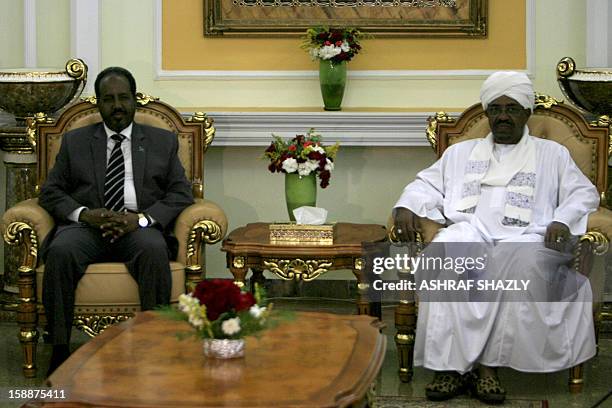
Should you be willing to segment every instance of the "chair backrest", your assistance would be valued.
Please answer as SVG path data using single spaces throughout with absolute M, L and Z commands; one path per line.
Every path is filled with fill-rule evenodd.
M 138 93 L 137 98 L 137 108 L 135 116 L 135 122 L 172 131 L 177 135 L 179 143 L 179 157 L 186 173 L 187 179 L 191 181 L 195 198 L 203 198 L 203 174 L 204 154 L 214 137 L 215 129 L 212 125 L 213 121 L 200 111 L 186 119 L 175 109 L 169 105 L 155 98 Z M 37 149 L 37 187 L 42 186 L 50 170 L 54 165 L 63 135 L 68 131 L 103 121 L 97 107 L 95 97 L 91 97 L 83 100 L 69 107 L 54 121 L 40 120 L 34 124 L 36 132 Z
M 605 193 L 607 186 L 607 180 L 609 145 L 609 127 L 596 124 L 589 124 L 578 110 L 562 102 L 557 101 L 549 97 L 538 95 L 536 99 L 536 107 L 527 124 L 532 135 L 555 141 L 567 147 L 572 157 L 582 171 L 593 183 L 600 193 Z M 448 146 L 466 140 L 485 137 L 490 131 L 489 123 L 479 102 L 465 111 L 456 119 L 451 118 L 442 111 L 435 116 L 430 118 L 427 132 L 427 136 L 439 158 Z

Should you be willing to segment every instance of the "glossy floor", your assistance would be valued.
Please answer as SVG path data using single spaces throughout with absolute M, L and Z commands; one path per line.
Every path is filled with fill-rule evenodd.
M 567 371 L 549 374 L 532 374 L 520 373 L 510 369 L 501 369 L 499 375 L 510 399 L 547 400 L 551 408 L 564 407 L 591 407 L 612 389 L 610 374 L 612 370 L 612 339 L 604 338 L 600 340 L 600 351 L 598 356 L 586 364 L 584 392 L 576 395 L 569 394 L 567 387 Z M 17 337 L 16 323 L 8 322 L 0 322 L 0 403 L 0 407 L 13 407 L 19 404 L 7 402 L 6 397 L 9 389 L 33 387 L 39 386 L 44 379 L 50 353 L 50 346 L 40 343 L 38 349 L 39 373 L 37 378 L 26 380 L 21 373 L 22 352 Z M 393 336 L 395 332 L 393 324 L 393 307 L 384 307 L 383 312 L 383 320 L 387 326 L 384 331 L 388 338 L 388 351 L 376 387 L 376 394 L 384 396 L 404 396 L 406 400 L 424 398 L 424 386 L 431 380 L 432 372 L 416 367 L 414 378 L 410 383 L 401 383 L 397 375 L 397 357 Z M 354 313 L 355 307 L 351 301 L 316 298 L 283 298 L 275 300 L 276 306 L 298 310 L 322 311 L 336 313 Z M 73 348 L 77 347 L 87 341 L 88 337 L 79 332 L 74 331 Z M 483 407 L 485 405 L 465 397 L 460 397 L 463 406 Z M 604 402 L 599 407 L 612 407 L 612 396 Z M 456 404 L 446 402 L 443 406 L 452 406 Z

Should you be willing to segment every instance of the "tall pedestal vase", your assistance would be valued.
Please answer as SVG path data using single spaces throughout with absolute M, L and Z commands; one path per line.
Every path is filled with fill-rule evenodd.
M 334 63 L 329 60 L 320 60 L 319 74 L 320 86 L 324 104 L 324 109 L 330 111 L 336 111 L 340 110 L 345 88 L 347 72 L 347 62 Z
M 316 177 L 314 172 L 307 176 L 300 176 L 296 173 L 289 174 L 285 174 L 285 195 L 287 208 L 290 220 L 295 221 L 293 210 L 302 206 L 316 206 L 316 200 L 317 190 Z

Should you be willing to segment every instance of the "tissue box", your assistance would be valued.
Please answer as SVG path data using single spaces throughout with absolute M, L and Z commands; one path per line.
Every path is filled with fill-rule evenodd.
M 270 232 L 270 243 L 274 245 L 283 245 L 318 246 L 333 245 L 334 228 L 334 224 L 313 225 L 288 223 L 282 224 L 270 224 L 269 228 Z

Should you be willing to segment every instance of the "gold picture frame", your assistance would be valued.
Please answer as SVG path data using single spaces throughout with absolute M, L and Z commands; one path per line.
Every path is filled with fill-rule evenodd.
M 308 27 L 317 26 L 356 27 L 377 37 L 448 37 L 487 38 L 488 0 L 204 0 L 204 36 L 278 37 L 297 36 L 303 35 Z M 328 4 L 331 6 L 312 6 L 317 4 Z M 351 3 L 360 5 L 356 6 L 346 6 Z

